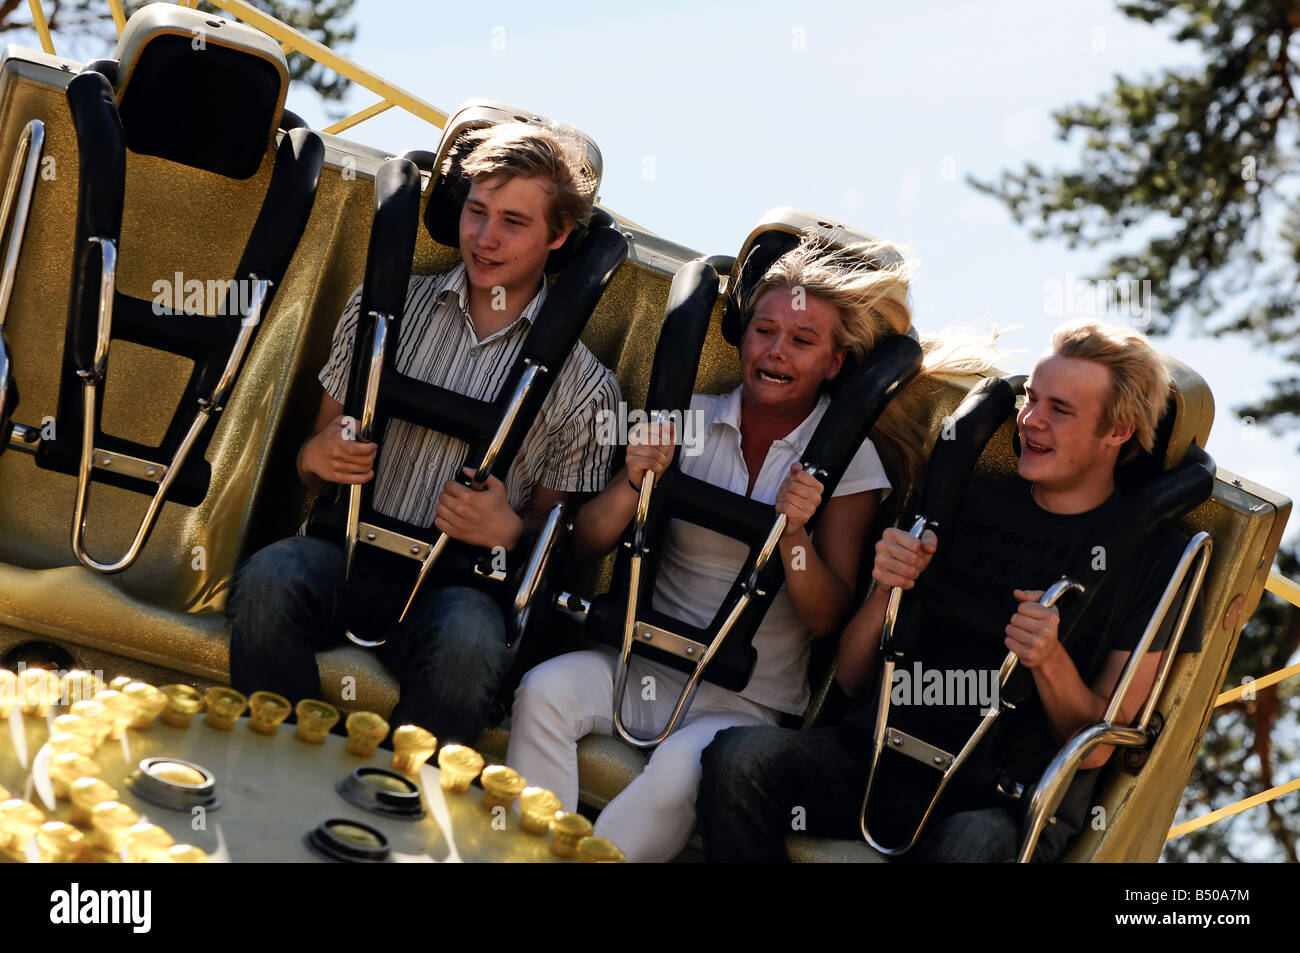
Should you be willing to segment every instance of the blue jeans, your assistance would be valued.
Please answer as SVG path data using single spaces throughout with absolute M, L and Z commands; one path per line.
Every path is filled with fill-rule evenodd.
M 404 620 L 383 630 L 362 631 L 367 620 L 396 619 L 409 593 L 409 576 L 397 581 L 380 566 L 364 560 L 355 565 L 349 600 L 344 585 L 344 556 L 341 546 L 319 538 L 300 536 L 278 541 L 248 558 L 236 571 L 228 604 L 231 627 L 230 669 L 232 686 L 241 691 L 271 690 L 292 700 L 323 697 L 315 654 L 346 643 L 345 625 L 369 640 L 387 635 L 387 642 L 373 651 L 399 681 L 399 701 L 389 719 L 391 725 L 416 724 L 430 730 L 443 743 L 476 744 L 509 661 L 502 610 L 486 593 L 467 587 L 424 588 Z
M 697 814 L 707 860 L 730 862 L 786 862 L 785 837 L 794 831 L 822 837 L 860 839 L 860 811 L 866 784 L 868 753 L 846 742 L 839 728 L 823 728 L 808 732 L 772 727 L 741 727 L 720 732 L 702 754 L 703 775 L 697 802 Z M 997 862 L 1014 860 L 1018 849 L 1018 821 L 1009 809 L 995 807 L 957 812 L 934 820 L 906 858 L 922 862 Z

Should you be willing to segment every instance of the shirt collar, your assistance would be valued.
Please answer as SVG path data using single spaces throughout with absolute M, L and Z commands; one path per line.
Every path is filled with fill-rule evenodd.
M 473 323 L 468 311 L 468 281 L 465 267 L 463 262 L 446 274 L 441 288 L 436 295 L 437 301 L 446 302 L 454 295 L 464 319 L 473 333 Z M 517 319 L 508 326 L 476 343 L 483 344 L 509 333 L 523 321 L 532 326 L 548 293 L 548 284 L 543 280 L 541 287 Z
M 786 444 L 800 453 L 805 449 L 830 402 L 830 397 L 823 392 L 811 413 L 790 433 L 774 442 Z M 725 396 L 714 420 L 714 426 L 723 426 L 731 428 L 739 435 L 743 385 L 741 385 Z

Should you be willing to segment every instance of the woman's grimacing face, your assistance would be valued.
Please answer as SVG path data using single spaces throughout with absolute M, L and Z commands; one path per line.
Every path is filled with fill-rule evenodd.
M 773 288 L 764 293 L 758 301 L 741 342 L 742 377 L 747 398 L 768 407 L 807 412 L 814 408 L 823 383 L 838 374 L 844 362 L 844 351 L 835 343 L 835 331 L 839 316 L 837 309 L 823 298 L 804 294 L 801 288 Z

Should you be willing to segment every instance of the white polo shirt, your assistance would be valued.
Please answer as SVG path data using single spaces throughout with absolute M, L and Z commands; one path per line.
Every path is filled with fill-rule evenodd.
M 696 626 L 709 625 L 748 556 L 748 548 L 739 541 L 681 520 L 671 520 L 655 585 L 654 608 Z M 780 711 L 801 715 L 810 699 L 807 675 L 811 636 L 794 611 L 785 583 L 773 600 L 755 636 L 756 666 L 742 697 Z M 702 412 L 706 422 L 700 454 L 681 457 L 681 470 L 686 474 L 744 496 L 750 479 L 741 448 L 740 419 L 742 388 L 720 396 L 695 394 L 690 405 L 692 412 Z M 772 504 L 792 464 L 797 463 L 831 401 L 824 394 L 811 414 L 792 433 L 772 443 L 755 482 L 752 499 Z M 867 438 L 852 459 L 833 495 L 838 497 L 880 489 L 887 493 L 891 487 L 873 443 Z

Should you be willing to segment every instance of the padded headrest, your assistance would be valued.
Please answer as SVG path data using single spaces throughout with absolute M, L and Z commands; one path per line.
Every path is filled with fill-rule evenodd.
M 1171 380 L 1169 400 L 1157 426 L 1152 452 L 1141 451 L 1132 459 L 1117 466 L 1116 482 L 1124 488 L 1149 481 L 1159 473 L 1170 470 L 1182 462 L 1190 446 L 1195 445 L 1202 448 L 1206 447 L 1214 416 L 1214 399 L 1208 384 L 1195 370 L 1163 353 L 1162 358 Z M 1013 431 L 1013 449 L 1018 457 L 1021 450 L 1018 433 Z M 1023 378 L 1017 378 L 1021 385 L 1023 392 Z
M 735 260 L 722 319 L 722 332 L 725 340 L 738 347 L 744 332 L 743 304 L 758 282 L 774 262 L 798 245 L 803 237 L 812 236 L 831 248 L 841 249 L 874 241 L 875 237 L 850 227 L 834 223 L 812 213 L 789 207 L 780 207 L 767 212 L 750 233 Z M 890 254 L 891 262 L 901 260 L 896 254 Z M 915 331 L 909 328 L 909 334 L 915 338 Z
M 280 122 L 288 86 L 287 62 L 279 46 L 266 35 L 246 25 L 176 5 L 159 3 L 144 7 L 127 21 L 114 55 L 118 61 L 117 99 L 128 149 L 238 179 L 250 178 L 260 168 Z
M 433 168 L 432 185 L 424 219 L 429 234 L 438 243 L 455 248 L 459 248 L 459 219 L 470 184 L 460 167 L 469 150 L 463 137 L 474 130 L 504 122 L 521 122 L 540 127 L 556 134 L 562 141 L 577 142 L 584 154 L 583 171 L 594 181 L 597 194 L 603 173 L 603 161 L 599 148 L 589 136 L 574 128 L 534 114 L 489 101 L 472 100 L 457 109 L 448 121 L 438 147 Z M 546 268 L 547 274 L 554 274 L 562 268 L 585 235 L 588 228 L 579 227 L 572 231 L 564 245 L 549 254 Z M 591 226 L 613 222 L 607 213 L 593 214 Z M 442 171 L 449 158 L 449 171 Z

